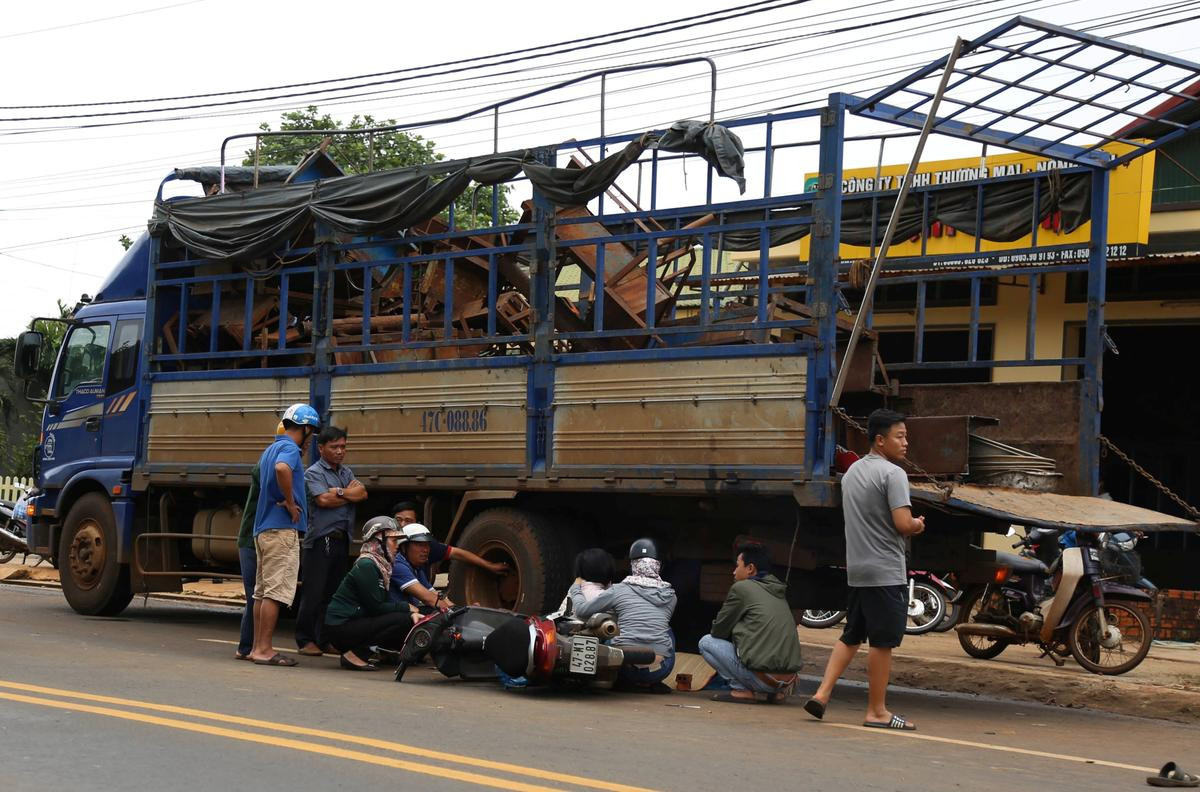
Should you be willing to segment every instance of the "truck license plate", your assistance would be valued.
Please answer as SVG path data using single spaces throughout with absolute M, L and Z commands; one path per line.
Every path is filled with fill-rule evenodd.
M 569 667 L 569 672 L 574 673 L 592 675 L 596 674 L 599 642 L 598 638 L 586 636 L 574 636 L 572 640 L 572 648 Z

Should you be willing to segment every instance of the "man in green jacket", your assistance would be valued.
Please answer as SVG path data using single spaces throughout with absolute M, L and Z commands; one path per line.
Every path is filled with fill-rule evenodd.
M 785 597 L 786 585 L 769 572 L 770 562 L 769 553 L 761 543 L 746 542 L 738 546 L 733 584 L 709 634 L 700 639 L 699 650 L 704 659 L 731 685 L 732 691 L 715 695 L 712 700 L 740 703 L 781 702 L 794 688 L 797 673 L 802 667 L 800 646 L 794 618 Z

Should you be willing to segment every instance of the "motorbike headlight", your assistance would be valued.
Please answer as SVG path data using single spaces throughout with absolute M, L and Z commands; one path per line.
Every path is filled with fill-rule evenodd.
M 1137 540 L 1132 534 L 1125 532 L 1118 532 L 1110 535 L 1109 540 L 1109 544 L 1119 550 L 1128 552 L 1133 550 L 1136 546 Z

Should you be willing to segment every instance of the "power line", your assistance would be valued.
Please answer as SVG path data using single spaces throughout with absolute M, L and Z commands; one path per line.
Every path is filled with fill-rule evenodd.
M 171 5 L 135 11 L 117 15 L 64 24 L 38 29 L 0 35 L 0 40 L 21 37 L 71 28 L 153 13 L 203 2 L 206 0 L 187 0 L 186 2 L 182 2 Z
M 813 0 L 765 0 L 743 6 L 732 12 L 727 9 L 698 16 L 707 18 L 719 13 L 726 15 L 694 22 L 698 17 L 688 17 L 619 32 L 599 35 L 548 46 L 575 45 L 551 52 L 529 55 L 527 49 L 516 50 L 494 56 L 483 56 L 427 66 L 413 67 L 357 77 L 295 84 L 277 89 L 253 89 L 196 95 L 200 98 L 210 98 L 271 90 L 289 90 L 293 87 L 306 87 L 356 79 L 365 79 L 442 68 L 447 70 L 427 74 L 298 93 L 141 110 L 127 110 L 77 114 L 10 118 L 0 118 L 0 122 L 16 122 L 60 120 L 166 112 L 257 102 L 314 95 L 459 73 L 483 68 L 527 61 L 552 55 L 573 52 L 721 22 L 808 3 Z M 123 100 L 115 102 L 57 105 L 4 107 L 0 109 L 41 109 L 59 107 L 96 106 L 150 102 L 155 100 Z M 493 57 L 517 56 L 491 63 L 471 66 L 459 65 Z M 622 35 L 626 37 L 601 42 L 594 39 Z M 664 28 L 650 32 L 634 32 L 656 27 Z M 777 3 L 763 8 L 768 3 Z

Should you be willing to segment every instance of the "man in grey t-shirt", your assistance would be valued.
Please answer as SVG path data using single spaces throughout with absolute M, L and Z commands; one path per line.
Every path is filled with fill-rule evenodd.
M 821 719 L 836 683 L 857 652 L 864 638 L 869 642 L 868 668 L 869 696 L 864 726 L 914 731 L 915 725 L 887 710 L 885 699 L 890 673 L 892 649 L 900 645 L 907 620 L 907 572 L 905 558 L 905 539 L 924 531 L 924 517 L 912 517 L 907 474 L 897 465 L 907 454 L 907 436 L 904 416 L 888 410 L 875 410 L 868 419 L 868 433 L 871 443 L 871 452 L 851 465 L 841 482 L 846 541 L 848 600 L 847 624 L 829 659 L 820 687 L 804 706 L 811 715 Z

